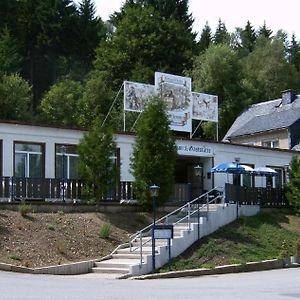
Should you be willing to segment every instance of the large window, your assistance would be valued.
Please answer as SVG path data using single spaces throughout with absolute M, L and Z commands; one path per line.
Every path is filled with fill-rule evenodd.
M 16 177 L 39 178 L 44 177 L 43 170 L 44 152 L 44 148 L 42 144 L 15 142 L 14 147 L 15 151 L 14 156 L 14 174 Z
M 76 146 L 72 145 L 58 145 L 58 143 L 55 147 L 56 158 L 55 177 L 61 179 L 77 179 L 79 178 L 78 173 L 78 162 L 79 156 L 77 152 Z

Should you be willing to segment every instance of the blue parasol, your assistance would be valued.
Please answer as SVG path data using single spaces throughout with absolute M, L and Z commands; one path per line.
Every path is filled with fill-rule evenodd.
M 211 169 L 211 172 L 214 173 L 235 173 L 239 174 L 241 173 L 245 173 L 247 172 L 245 167 L 241 165 L 236 163 L 232 163 L 228 162 L 229 163 L 222 163 L 217 165 Z

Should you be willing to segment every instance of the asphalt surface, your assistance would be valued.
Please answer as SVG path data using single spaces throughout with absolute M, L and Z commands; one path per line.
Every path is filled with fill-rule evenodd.
M 269 271 L 195 277 L 188 277 L 172 279 L 140 280 L 126 280 L 104 279 L 96 274 L 92 274 L 72 276 L 36 275 L 5 272 L 0 272 L 0 299 L 3 300 L 19 299 L 23 300 L 64 299 L 72 300 L 83 299 L 99 300 L 104 299 L 112 300 L 116 299 L 129 300 L 134 300 L 138 299 L 147 300 L 160 299 L 185 300 L 218 299 L 267 300 L 288 299 L 286 300 L 300 299 L 300 268 L 293 269 L 284 269 Z

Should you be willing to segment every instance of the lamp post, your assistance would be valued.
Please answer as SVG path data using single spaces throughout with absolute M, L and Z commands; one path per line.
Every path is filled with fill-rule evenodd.
M 155 198 L 159 196 L 158 195 L 160 187 L 154 184 L 150 186 L 150 194 L 152 198 L 153 214 L 153 218 L 152 235 L 152 273 L 156 272 L 155 271 L 155 238 L 154 234 L 156 218 L 156 209 Z
M 66 146 L 62 145 L 61 147 L 62 159 L 62 171 L 61 175 L 62 185 L 62 202 L 65 202 L 65 177 L 64 172 L 65 162 Z
M 199 204 L 200 198 L 197 202 L 197 212 L 198 228 L 198 239 L 200 239 L 200 215 Z M 194 167 L 195 176 L 198 177 L 200 177 L 202 174 L 202 166 L 198 165 Z

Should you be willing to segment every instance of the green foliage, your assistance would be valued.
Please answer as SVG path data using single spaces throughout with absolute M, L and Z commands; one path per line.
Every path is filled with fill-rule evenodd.
M 81 108 L 80 109 L 79 101 L 82 97 L 82 85 L 78 82 L 71 80 L 67 79 L 56 84 L 52 86 L 50 90 L 45 94 L 41 103 L 40 108 L 44 120 L 51 124 L 68 125 L 78 125 L 78 119 Z
M 288 170 L 289 180 L 287 184 L 286 185 L 286 196 L 289 203 L 294 209 L 296 213 L 300 214 L 300 160 L 298 156 L 294 156 L 291 161 Z
M 269 210 L 252 217 L 243 217 L 233 223 L 223 227 L 213 234 L 203 239 L 196 244 L 192 248 L 179 258 L 175 259 L 172 265 L 174 270 L 179 270 L 199 268 L 206 266 L 208 264 L 217 265 L 221 265 L 251 262 L 278 258 L 278 256 L 282 257 L 286 257 L 292 252 L 292 245 L 299 241 L 300 235 L 298 230 L 300 221 L 297 217 L 290 215 L 290 211 L 280 210 Z M 286 226 L 293 223 L 293 226 L 288 227 Z
M 296 70 L 294 66 L 288 63 L 286 59 L 286 52 L 284 42 L 280 37 L 275 37 L 271 40 L 267 40 L 263 43 L 257 45 L 253 51 L 244 59 L 243 70 L 244 76 L 243 85 L 250 96 L 252 103 L 258 102 L 264 100 L 276 99 L 282 90 L 289 88 L 296 88 L 297 83 L 295 79 Z
M 111 158 L 115 156 L 116 146 L 113 137 L 112 131 L 110 127 L 106 125 L 102 126 L 102 120 L 96 119 L 91 129 L 84 137 L 81 141 L 78 147 L 78 152 L 80 157 L 79 164 L 79 174 L 85 183 L 89 198 L 90 197 L 95 197 L 97 201 L 105 200 L 110 187 L 114 187 L 117 175 L 117 172 L 114 160 Z
M 300 257 L 300 239 L 299 239 L 295 241 L 293 247 L 293 255 L 297 257 Z
M 141 204 L 147 207 L 151 207 L 151 202 L 149 190 L 149 186 L 153 184 L 160 186 L 159 195 L 157 201 L 157 205 L 161 205 L 167 201 L 173 187 L 175 162 L 177 153 L 174 138 L 169 128 L 169 121 L 165 111 L 165 106 L 161 99 L 157 98 L 153 98 L 149 102 L 138 123 L 137 128 L 137 136 L 133 151 L 133 155 L 131 160 L 132 164 L 132 171 L 135 178 L 135 188 L 137 199 Z
M 245 96 L 242 89 L 242 69 L 239 60 L 238 54 L 227 45 L 223 44 L 212 45 L 202 54 L 195 58 L 193 69 L 191 74 L 194 80 L 195 90 L 218 95 L 220 111 L 219 114 L 221 131 L 220 129 L 220 136 L 223 136 L 227 131 L 244 106 L 242 99 Z
M 0 118 L 4 120 L 26 120 L 29 116 L 29 107 L 31 99 L 31 88 L 28 83 L 17 74 L 7 75 L 0 76 Z
M 288 247 L 286 240 L 283 240 L 280 251 L 279 256 L 279 258 L 284 258 L 288 257 L 289 254 Z
M 176 74 L 181 73 L 186 69 L 190 68 L 192 56 L 196 48 L 195 37 L 183 21 L 181 17 L 175 18 L 165 18 L 163 14 L 171 14 L 168 7 L 168 12 L 149 5 L 144 6 L 139 3 L 133 5 L 126 2 L 120 14 L 117 14 L 114 19 L 116 27 L 110 39 L 106 42 L 101 43 L 96 52 L 95 68 L 103 75 L 105 82 L 111 85 L 113 89 L 118 90 L 124 79 L 149 83 L 153 82 L 153 73 L 158 70 Z M 175 5 L 172 7 L 176 10 L 179 7 Z
M 21 59 L 17 49 L 17 42 L 12 36 L 9 30 L 8 30 L 6 26 L 1 33 L 0 31 L 0 76 L 4 74 L 9 74 L 16 73 L 20 71 Z
M 85 85 L 82 98 L 79 100 L 78 104 L 79 110 L 78 108 L 79 116 L 78 123 L 83 127 L 88 128 L 92 125 L 94 120 L 98 117 L 100 117 L 104 119 L 109 110 L 111 103 L 113 98 L 112 93 L 102 79 L 100 74 L 94 72 Z
M 110 223 L 105 222 L 105 223 L 102 224 L 99 231 L 99 236 L 104 239 L 110 238 L 108 237 L 110 236 L 112 227 Z
M 33 209 L 31 205 L 29 204 L 21 204 L 18 206 L 18 210 L 22 217 L 27 217 L 28 214 L 33 212 Z

